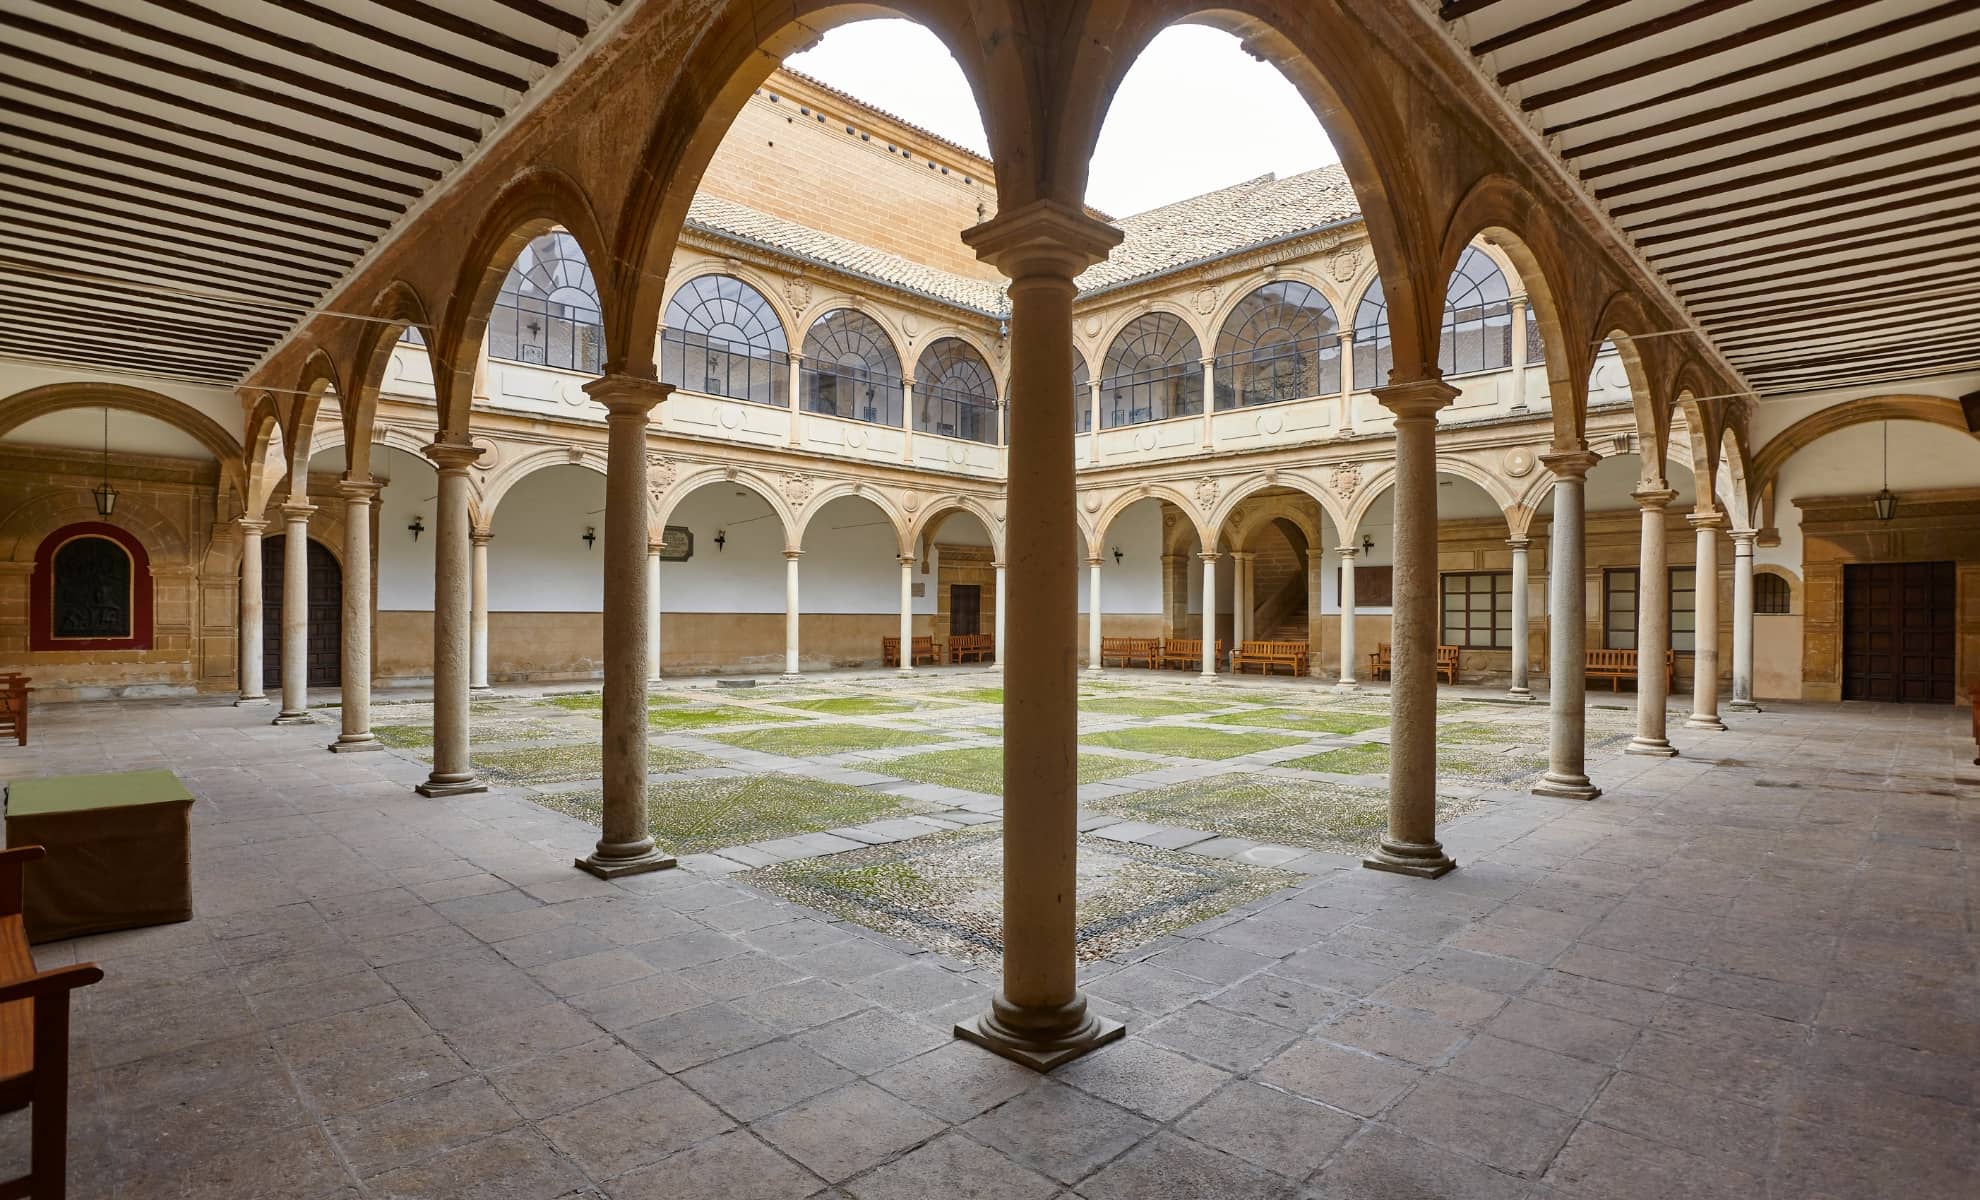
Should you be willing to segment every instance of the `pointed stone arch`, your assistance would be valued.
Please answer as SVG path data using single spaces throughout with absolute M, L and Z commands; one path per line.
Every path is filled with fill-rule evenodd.
M 1749 460 L 1746 482 L 1749 496 L 1758 498 L 1770 491 L 1778 479 L 1782 468 L 1792 456 L 1822 437 L 1857 425 L 1896 420 L 1924 422 L 1971 435 L 1960 400 L 1947 397 L 1918 394 L 1900 393 L 1858 398 L 1818 410 L 1775 434 Z
M 369 306 L 370 318 L 359 337 L 351 373 L 352 392 L 339 394 L 348 472 L 356 480 L 370 477 L 370 451 L 378 401 L 387 367 L 406 327 L 417 329 L 434 379 L 438 381 L 442 372 L 434 351 L 439 334 L 430 317 L 430 309 L 411 282 L 396 279 L 383 288 Z

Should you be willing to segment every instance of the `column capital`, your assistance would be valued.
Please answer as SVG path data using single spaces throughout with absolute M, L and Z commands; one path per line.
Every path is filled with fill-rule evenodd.
M 1043 197 L 961 232 L 962 240 L 984 261 L 990 263 L 1011 280 L 1033 277 L 1057 278 L 1069 282 L 1086 268 L 1104 259 L 1123 238 L 1121 229 L 1088 216 L 1080 207 Z
M 1230 553 L 1230 557 L 1235 561 L 1250 561 L 1254 556 L 1254 552 L 1243 551 L 1239 550 L 1234 550 Z
M 1642 509 L 1658 511 L 1665 509 L 1676 497 L 1676 491 L 1667 487 L 1663 488 L 1639 488 L 1632 491 L 1631 495 Z
M 1517 536 L 1507 538 L 1506 543 L 1515 553 L 1523 552 L 1529 549 L 1532 538 L 1525 536 Z
M 1750 529 L 1734 529 L 1729 531 L 1729 536 L 1734 544 L 1736 554 L 1748 555 L 1752 553 L 1759 531 Z
M 307 522 L 310 516 L 317 511 L 317 507 L 306 502 L 286 502 L 280 507 L 286 523 Z
M 1729 523 L 1725 514 L 1716 510 L 1702 512 L 1694 512 L 1687 515 L 1687 519 L 1694 528 L 1700 530 L 1717 530 L 1726 528 Z
M 1431 419 L 1457 397 L 1459 391 L 1438 375 L 1414 380 L 1394 381 L 1376 387 L 1372 390 L 1379 403 L 1393 412 L 1398 419 Z
M 1218 552 L 1214 551 L 1200 551 L 1197 556 L 1203 561 L 1207 563 L 1213 563 L 1217 561 L 1220 556 Z
M 788 364 L 793 368 L 801 368 L 803 363 L 803 354 L 799 351 L 787 351 L 787 356 Z
M 1206 355 L 1199 359 L 1199 365 L 1205 369 L 1209 369 L 1213 367 L 1215 362 L 1215 357 Z
M 483 450 L 471 444 L 448 442 L 435 442 L 423 448 L 422 453 L 434 463 L 440 472 L 464 473 L 468 468 L 477 465 Z
M 897 556 L 899 564 L 904 567 L 912 567 L 916 561 L 916 556 L 912 554 L 903 554 Z
M 1006 562 L 1002 560 L 996 560 L 993 564 L 993 568 L 996 570 L 1001 571 L 1005 570 L 1007 566 Z
M 1341 560 L 1354 560 L 1360 552 L 1358 546 L 1347 545 L 1345 546 L 1337 546 L 1333 551 Z
M 1583 448 L 1554 451 L 1540 455 L 1540 462 L 1559 479 L 1565 480 L 1584 481 L 1588 472 L 1600 460 L 1598 454 Z
M 475 546 L 487 546 L 493 539 L 492 532 L 486 528 L 475 528 L 470 530 L 469 539 L 471 544 Z
M 650 377 L 626 373 L 614 373 L 601 376 L 583 385 L 583 390 L 594 400 L 606 407 L 611 415 L 646 416 L 675 390 L 674 385 L 662 383 Z
M 658 556 L 663 552 L 665 547 L 663 542 L 649 541 L 647 545 L 647 552 L 649 557 Z
M 801 549 L 787 549 L 783 551 L 783 557 L 789 561 L 796 561 L 802 556 L 803 552 Z
M 267 529 L 269 522 L 265 519 L 248 517 L 244 515 L 234 519 L 234 522 L 244 534 L 250 534 L 259 535 Z
M 1090 567 L 1100 567 L 1104 565 L 1104 556 L 1100 555 L 1091 555 L 1087 557 L 1087 562 Z
M 346 501 L 363 501 L 368 503 L 375 499 L 382 488 L 382 484 L 373 479 L 367 478 L 360 480 L 347 477 L 339 480 L 338 485 L 339 492 Z

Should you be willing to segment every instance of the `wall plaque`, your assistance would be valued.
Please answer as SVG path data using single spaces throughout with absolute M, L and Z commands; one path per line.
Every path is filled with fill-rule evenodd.
M 694 546 L 694 535 L 687 526 L 667 525 L 664 529 L 659 556 L 662 562 L 684 562 L 693 558 Z

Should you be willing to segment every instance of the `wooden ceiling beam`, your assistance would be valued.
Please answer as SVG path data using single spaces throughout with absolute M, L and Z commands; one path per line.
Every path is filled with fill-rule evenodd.
M 110 353 L 126 359 L 141 358 L 161 363 L 200 366 L 212 371 L 241 370 L 244 364 L 240 356 L 214 352 L 202 347 L 151 347 L 126 341 L 115 330 L 33 328 L 15 325 L 7 329 L 4 336 L 13 341 L 51 349 L 82 348 L 97 354 Z
M 0 353 L 25 360 L 124 371 L 130 373 L 194 383 L 230 387 L 235 385 L 240 377 L 239 372 L 208 372 L 172 371 L 169 363 L 148 363 L 115 356 L 84 355 L 62 350 L 13 345 L 0 332 Z
M 1804 288 L 1826 289 L 1838 284 L 1880 280 L 1887 287 L 1901 285 L 1905 273 L 1923 268 L 1972 264 L 1973 254 L 1965 248 L 1952 253 L 1901 264 L 1882 261 L 1865 268 L 1840 272 L 1803 274 L 1789 279 L 1741 281 L 1718 285 L 1704 285 L 1678 289 L 1688 304 L 1703 306 L 1737 301 L 1759 295 L 1779 295 Z
M 1922 288 L 1901 293 L 1865 298 L 1853 297 L 1838 301 L 1824 301 L 1809 305 L 1791 306 L 1781 310 L 1781 314 L 1738 316 L 1713 324 L 1714 337 L 1739 331 L 1758 330 L 1773 336 L 1788 337 L 1794 335 L 1791 329 L 1783 329 L 1782 315 L 1792 320 L 1795 326 L 1824 324 L 1859 316 L 1868 321 L 1884 314 L 1914 314 L 1935 309 L 1948 303 L 1961 303 L 1980 294 L 1980 288 L 1961 281 L 1957 284 L 1936 288 Z
M 188 190 L 155 183 L 138 203 L 140 207 L 162 209 L 184 216 L 268 234 L 282 235 L 290 227 L 298 227 L 347 242 L 355 253 L 362 253 L 374 235 L 291 214 L 269 215 L 253 206 L 224 203 Z M 127 179 L 121 181 L 118 175 L 38 154 L 15 146 L 0 145 L 0 160 L 10 156 L 87 177 L 79 180 L 18 167 L 9 168 L 20 178 L 39 181 L 48 186 L 81 190 L 128 202 L 133 200 Z M 174 204 L 158 198 L 155 193 L 180 197 L 198 203 L 206 203 L 225 211 L 215 212 Z M 260 216 L 282 227 L 273 229 L 268 225 L 227 215 L 231 212 Z M 377 231 L 386 227 L 386 222 L 372 222 Z M 325 244 L 319 237 L 315 244 Z
M 291 303 L 258 302 L 250 303 L 220 294 L 171 292 L 161 294 L 158 289 L 141 289 L 126 281 L 94 276 L 82 278 L 75 272 L 51 272 L 42 264 L 0 255 L 0 282 L 5 282 L 8 271 L 31 286 L 48 286 L 69 295 L 93 296 L 121 304 L 187 312 L 209 318 L 222 311 L 237 323 L 281 329 L 310 306 Z
M 1980 226 L 1969 219 L 1980 215 L 1980 201 L 1963 207 L 1848 232 L 1848 237 L 1813 237 L 1790 243 L 1756 246 L 1743 253 L 1734 253 L 1680 263 L 1660 264 L 1661 271 L 1675 283 L 1701 272 L 1737 272 L 1791 265 L 1814 256 L 1880 249 L 1909 239 L 1965 232 L 1970 240 L 1980 240 Z
M 1709 208 L 1672 216 L 1661 216 L 1636 224 L 1622 222 L 1634 235 L 1636 231 L 1702 215 L 1714 216 L 1747 209 L 1777 200 L 1825 194 L 1840 188 L 1887 181 L 1892 174 L 1969 162 L 1980 158 L 1980 146 L 1958 148 L 1913 159 L 1898 167 L 1881 167 L 1845 176 L 1831 177 L 1793 188 L 1741 199 Z M 1639 212 L 1670 207 L 1769 181 L 1772 176 L 1751 176 L 1744 179 L 1705 185 L 1687 191 L 1608 207 L 1611 215 L 1618 218 Z M 1803 168 L 1793 168 L 1789 173 L 1797 173 Z
M 1471 48 L 1475 55 L 1489 54 L 1623 5 L 1631 0 L 1583 0 L 1583 2 L 1475 43 Z
M 214 324 L 198 325 L 183 321 L 141 316 L 91 305 L 64 302 L 55 310 L 67 315 L 78 315 L 83 319 L 100 325 L 125 326 L 236 347 L 245 353 L 258 354 L 263 346 L 260 338 L 231 326 Z M 0 311 L 47 312 L 47 296 L 34 297 L 0 285 Z
M 5 317 L 11 330 L 58 343 L 67 340 L 72 331 L 97 344 L 127 343 L 134 348 L 151 350 L 163 354 L 180 354 L 216 365 L 231 365 L 257 352 L 250 348 L 231 348 L 188 337 L 183 330 L 166 333 L 68 320 L 57 314 L 15 309 L 0 304 L 0 317 Z
M 583 17 L 569 13 L 541 0 L 494 0 L 503 7 L 573 36 L 582 36 L 587 30 L 587 24 Z
M 420 0 L 372 0 L 377 5 L 425 24 L 543 67 L 553 67 L 558 61 L 559 55 L 555 49 L 512 37 L 482 23 L 433 6 Z
M 452 53 L 429 42 L 401 35 L 371 20 L 355 17 L 329 5 L 315 3 L 310 0 L 265 0 L 275 6 L 304 18 L 463 74 L 479 78 L 493 85 L 517 93 L 527 90 L 530 81 L 520 75 L 485 62 Z
M 130 230 L 160 237 L 166 235 L 151 233 L 153 229 L 168 229 L 189 235 L 196 240 L 188 245 L 215 246 L 236 243 L 337 266 L 340 273 L 348 264 L 348 258 L 314 244 L 299 246 L 267 241 L 240 232 L 174 221 L 160 216 L 150 208 L 142 210 L 111 206 L 63 193 L 60 188 L 73 187 L 68 181 L 17 170 L 13 181 L 17 190 L 10 200 L 19 205 L 21 195 L 31 196 L 40 203 L 32 207 L 44 212 L 67 209 L 91 212 L 120 221 Z
M 250 264 L 212 254 L 171 247 L 161 247 L 135 239 L 117 236 L 98 229 L 78 229 L 16 213 L 6 213 L 4 221 L 74 246 L 77 239 L 84 239 L 88 245 L 108 247 L 170 269 L 180 264 L 190 264 L 189 270 L 216 269 L 230 273 L 231 277 L 246 275 L 265 277 L 272 271 L 291 275 L 292 282 L 321 290 L 334 282 L 341 274 L 327 269 L 264 260 L 259 264 Z
M 119 278 L 141 274 L 197 286 L 220 288 L 250 288 L 273 297 L 286 298 L 307 306 L 321 295 L 327 284 L 298 279 L 281 279 L 265 272 L 239 269 L 221 271 L 180 257 L 169 259 L 120 248 L 112 248 L 100 240 L 78 241 L 75 237 L 44 234 L 35 240 L 34 250 L 52 265 L 62 260 L 93 273 Z
M 1603 36 L 1582 41 L 1556 52 L 1507 69 L 1497 76 L 1501 86 L 1511 86 L 1596 56 L 1639 43 L 1752 2 L 1752 0 L 1697 0 L 1691 4 Z
M 1811 229 L 1834 228 L 1837 223 L 1917 207 L 1967 199 L 1973 195 L 1969 172 L 1959 171 L 1889 184 L 1887 188 L 1800 204 L 1685 230 L 1638 236 L 1633 240 L 1654 258 L 1707 251 Z M 1732 237 L 1659 251 L 1652 248 L 1703 235 L 1736 231 Z M 1808 212 L 1819 212 L 1821 216 L 1768 229 L 1756 228 L 1767 221 Z M 1933 188 L 1952 181 L 1953 187 L 1897 199 L 1921 188 Z M 1874 201 L 1869 206 L 1845 209 L 1837 207 L 1866 197 Z

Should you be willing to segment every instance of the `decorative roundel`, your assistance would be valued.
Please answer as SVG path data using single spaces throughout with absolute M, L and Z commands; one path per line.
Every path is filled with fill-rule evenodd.
M 557 380 L 558 399 L 567 407 L 580 407 L 590 402 L 591 398 L 577 381 L 569 379 Z
M 858 428 L 851 428 L 844 434 L 844 442 L 849 448 L 858 449 L 866 445 L 867 438 L 865 432 Z
M 910 338 L 918 334 L 920 322 L 918 317 L 913 312 L 901 316 L 901 328 Z
M 718 421 L 724 429 L 733 431 L 739 428 L 743 422 L 743 414 L 739 409 L 732 406 L 723 406 L 718 409 Z
M 1535 465 L 1535 457 L 1528 448 L 1518 447 L 1508 451 L 1503 460 L 1503 469 L 1507 475 L 1513 478 L 1522 478 L 1531 473 Z
M 967 454 L 963 447 L 956 445 L 951 445 L 948 449 L 948 456 L 952 464 L 959 465 L 965 464 L 967 460 Z
M 484 469 L 494 466 L 500 458 L 500 451 L 496 442 L 486 437 L 476 437 L 471 440 L 473 445 L 482 451 L 481 456 L 475 465 L 479 468 Z
M 1102 322 L 1099 316 L 1091 315 L 1086 319 L 1084 327 L 1086 336 L 1090 338 L 1097 337 L 1102 329 Z
M 1258 418 L 1257 428 L 1259 433 L 1267 436 L 1280 434 L 1284 428 L 1284 421 L 1283 414 L 1276 412 L 1267 412 Z
M 1090 515 L 1098 512 L 1102 502 L 1099 493 L 1090 491 L 1085 495 L 1083 506 Z
M 1157 439 L 1155 434 L 1152 430 L 1144 429 L 1137 432 L 1135 441 L 1137 448 L 1142 451 L 1151 451 L 1155 448 Z

